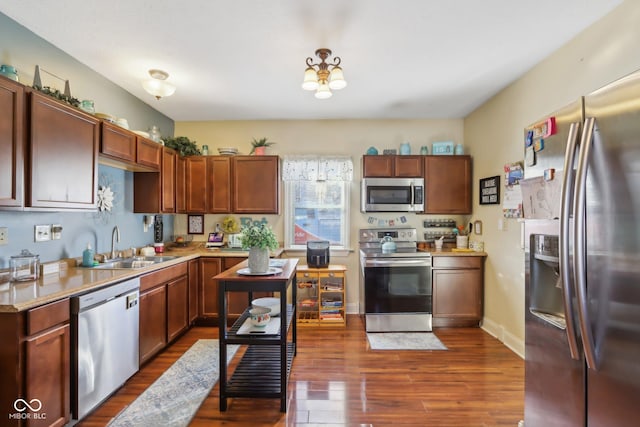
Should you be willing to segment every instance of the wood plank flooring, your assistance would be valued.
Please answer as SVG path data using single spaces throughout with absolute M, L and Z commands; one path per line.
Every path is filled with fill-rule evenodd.
M 219 385 L 214 387 L 192 421 L 191 426 L 217 426 L 222 425 L 245 426 L 384 426 L 388 425 L 415 426 L 508 426 L 515 427 L 523 417 L 524 403 L 524 361 L 496 339 L 478 328 L 435 329 L 435 333 L 447 347 L 448 351 L 408 351 L 370 350 L 361 318 L 350 314 L 346 329 L 298 329 L 298 348 L 289 383 L 289 405 L 287 414 L 279 412 L 279 399 L 230 399 L 227 412 L 219 412 Z M 82 427 L 104 426 L 157 378 L 199 338 L 217 338 L 217 328 L 194 327 L 170 347 L 146 365 L 107 401 L 77 426 Z

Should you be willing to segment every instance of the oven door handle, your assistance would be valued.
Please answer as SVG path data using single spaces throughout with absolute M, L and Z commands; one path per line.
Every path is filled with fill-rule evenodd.
M 364 263 L 364 268 L 371 267 L 413 267 L 417 266 L 422 267 L 431 267 L 431 258 L 413 259 L 395 259 L 366 259 Z

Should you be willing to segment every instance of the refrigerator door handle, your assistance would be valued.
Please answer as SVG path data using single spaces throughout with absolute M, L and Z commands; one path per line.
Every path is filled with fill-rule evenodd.
M 585 239 L 586 221 L 585 213 L 586 207 L 586 183 L 588 164 L 593 138 L 595 123 L 595 118 L 591 117 L 585 119 L 584 130 L 580 144 L 578 164 L 576 174 L 575 194 L 573 207 L 574 217 L 574 226 L 573 247 L 574 251 L 573 262 L 574 275 L 576 283 L 576 293 L 578 306 L 579 322 L 585 357 L 588 368 L 597 371 L 597 364 L 595 353 L 594 341 L 588 309 L 588 298 L 586 286 L 586 243 Z
M 579 360 L 581 356 L 575 328 L 576 322 L 574 318 L 574 311 L 572 306 L 574 285 L 570 272 L 570 247 L 569 242 L 570 236 L 571 196 L 574 184 L 574 169 L 575 157 L 578 146 L 578 142 L 580 126 L 580 122 L 573 122 L 570 126 L 564 163 L 564 174 L 562 184 L 560 214 L 559 259 L 560 271 L 562 286 L 566 324 L 566 331 L 569 348 L 572 359 Z

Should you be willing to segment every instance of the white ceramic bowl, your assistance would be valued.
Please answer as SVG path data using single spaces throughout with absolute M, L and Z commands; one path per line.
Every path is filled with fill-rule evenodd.
M 278 316 L 280 313 L 280 299 L 272 297 L 265 297 L 263 298 L 259 298 L 252 301 L 252 307 L 262 307 L 269 308 L 271 316 Z
M 251 319 L 251 323 L 255 326 L 261 327 L 267 325 L 270 319 L 270 309 L 265 307 L 255 307 L 250 310 Z

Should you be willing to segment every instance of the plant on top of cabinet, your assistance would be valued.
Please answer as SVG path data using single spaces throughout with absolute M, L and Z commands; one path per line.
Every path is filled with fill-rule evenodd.
M 201 151 L 197 146 L 195 141 L 191 141 L 188 137 L 182 136 L 176 137 L 169 137 L 164 139 L 165 146 L 174 149 L 179 152 L 180 156 L 201 155 Z
M 254 138 L 251 143 L 252 147 L 252 149 L 249 154 L 264 155 L 265 151 L 266 148 L 270 146 L 275 144 L 275 142 L 268 141 L 267 137 L 262 137 L 264 138 L 256 139 Z

